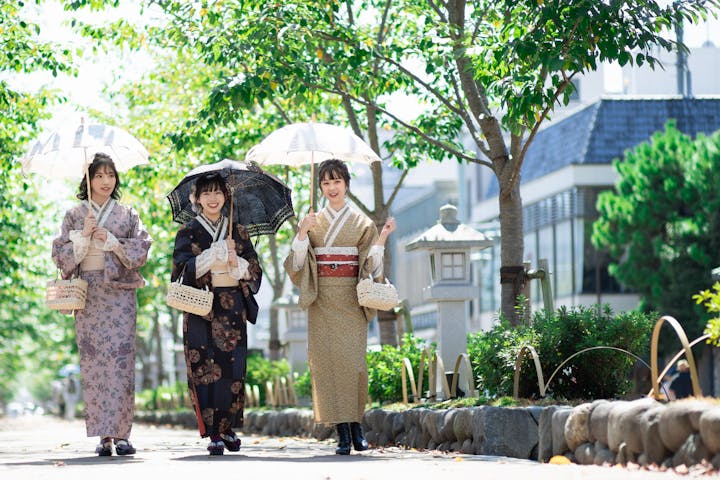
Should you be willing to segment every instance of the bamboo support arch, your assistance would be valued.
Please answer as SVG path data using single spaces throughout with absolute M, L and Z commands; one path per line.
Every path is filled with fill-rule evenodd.
M 422 353 L 419 366 L 418 381 L 416 382 L 411 363 L 408 358 L 403 358 L 403 363 L 401 375 L 403 402 L 408 405 L 408 396 L 407 389 L 409 376 L 410 387 L 413 398 L 413 403 L 418 402 L 423 394 L 423 382 L 426 359 L 428 367 L 428 382 L 429 398 L 434 398 L 436 394 L 437 379 L 436 372 L 439 368 L 440 372 L 445 372 L 444 363 L 437 353 L 431 353 L 430 349 L 425 349 Z M 459 376 L 460 365 L 465 364 L 471 380 L 468 382 L 469 386 L 469 396 L 476 396 L 476 391 L 472 379 L 472 369 L 468 355 L 462 352 L 457 358 L 455 364 L 450 385 L 445 375 L 442 375 L 441 385 L 445 398 L 456 398 L 457 386 Z
M 412 366 L 408 358 L 403 358 L 403 367 L 401 373 L 402 390 L 403 398 L 403 403 L 408 405 L 407 382 L 407 377 L 409 376 L 412 395 L 413 397 L 413 404 L 419 400 L 418 391 L 414 376 L 412 369 Z M 422 366 L 419 374 L 422 375 Z
M 520 350 L 516 359 L 514 373 L 514 383 L 513 398 L 519 398 L 519 385 L 520 373 L 523 357 L 528 351 L 532 356 L 535 366 L 541 398 L 545 396 L 546 388 L 539 357 L 535 349 L 530 345 L 523 345 Z
M 575 357 L 588 351 L 606 349 L 618 351 L 626 354 L 634 358 L 639 361 L 648 368 L 652 368 L 638 356 L 626 350 L 617 347 L 607 346 L 598 346 L 586 348 L 575 353 L 563 361 L 553 372 L 545 383 L 538 354 L 533 347 L 529 345 L 525 345 L 521 349 L 516 360 L 515 366 L 514 383 L 514 389 L 513 396 L 515 399 L 519 398 L 519 378 L 521 363 L 525 352 L 529 351 L 532 355 L 535 365 L 540 393 L 540 397 L 544 397 L 552 380 L 565 364 Z
M 450 390 L 451 399 L 457 397 L 457 385 L 459 378 L 459 369 L 461 364 L 465 364 L 470 379 L 468 383 L 469 390 L 468 395 L 471 397 L 475 397 L 476 393 L 474 385 L 472 368 L 469 357 L 466 353 L 461 353 L 456 360 L 452 378 L 452 382 Z
M 656 377 L 659 385 L 661 381 L 678 359 L 679 360 L 685 353 L 684 347 L 683 349 L 679 350 L 667 364 L 660 374 Z M 709 334 L 704 334 L 689 343 L 690 348 L 697 344 L 704 340 L 706 340 L 711 337 Z M 652 388 L 647 394 L 648 397 L 652 395 Z
M 673 328 L 681 343 L 690 368 L 691 379 L 694 395 L 698 397 L 702 396 L 702 392 L 699 383 L 695 361 L 691 348 L 684 330 L 676 319 L 670 316 L 662 316 L 656 323 L 654 327 L 651 342 L 651 381 L 652 383 L 651 396 L 656 399 L 661 399 L 660 395 L 659 384 L 662 377 L 658 377 L 658 343 L 660 330 L 664 323 L 669 323 Z M 669 365 L 664 371 L 665 372 L 669 369 Z

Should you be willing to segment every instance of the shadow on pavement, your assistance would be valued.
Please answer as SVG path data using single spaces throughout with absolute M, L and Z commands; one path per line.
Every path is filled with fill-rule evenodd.
M 60 467 L 62 466 L 83 465 L 106 465 L 110 462 L 115 462 L 119 464 L 140 463 L 144 461 L 141 459 L 136 459 L 132 457 L 103 457 L 93 456 L 90 457 L 55 458 L 28 462 L 13 462 L 3 463 L 4 466 L 43 466 L 52 465 Z
M 171 459 L 174 461 L 220 461 L 224 462 L 231 461 L 241 461 L 245 462 L 252 461 L 260 461 L 265 462 L 269 461 L 286 462 L 307 463 L 311 462 L 328 463 L 346 463 L 376 461 L 380 460 L 385 461 L 390 460 L 390 458 L 382 458 L 363 455 L 356 455 L 342 456 L 333 454 L 327 455 L 289 456 L 285 455 L 275 455 L 249 456 L 241 454 L 231 454 L 219 456 L 199 455 L 193 455 Z

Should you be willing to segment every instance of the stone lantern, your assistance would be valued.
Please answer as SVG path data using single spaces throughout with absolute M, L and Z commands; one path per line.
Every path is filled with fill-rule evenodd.
M 440 356 L 447 369 L 452 369 L 459 354 L 466 353 L 469 318 L 467 302 L 475 296 L 476 292 L 472 284 L 470 257 L 471 251 L 491 247 L 494 243 L 482 233 L 466 225 L 460 223 L 457 217 L 457 208 L 449 203 L 440 208 L 440 218 L 437 224 L 420 235 L 405 246 L 406 251 L 421 249 L 429 251 L 430 270 L 431 274 L 430 285 L 423 289 L 423 301 L 437 303 L 437 323 L 436 340 Z
M 272 305 L 285 320 L 285 326 L 284 333 L 281 340 L 286 348 L 285 356 L 293 371 L 301 373 L 305 371 L 307 367 L 307 312 L 298 305 L 298 295 L 295 293 L 289 293 L 277 299 Z

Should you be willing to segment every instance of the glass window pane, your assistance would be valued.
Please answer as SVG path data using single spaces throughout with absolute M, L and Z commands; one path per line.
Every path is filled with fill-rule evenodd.
M 572 275 L 573 271 L 572 258 L 572 240 L 571 235 L 572 231 L 570 221 L 563 221 L 558 223 L 555 229 L 556 249 L 556 266 L 555 279 L 557 287 L 556 297 L 565 297 L 573 294 L 573 280 Z

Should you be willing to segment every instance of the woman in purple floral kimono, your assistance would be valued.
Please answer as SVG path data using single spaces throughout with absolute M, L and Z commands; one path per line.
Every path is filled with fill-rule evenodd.
M 182 277 L 184 284 L 200 288 L 207 287 L 214 292 L 212 310 L 205 317 L 184 312 L 183 332 L 189 390 L 194 406 L 201 438 L 211 437 L 207 448 L 211 455 L 222 455 L 225 449 L 238 452 L 241 442 L 232 429 L 242 427 L 244 414 L 247 343 L 247 322 L 255 323 L 258 309 L 254 297 L 260 286 L 262 274 L 250 237 L 242 225 L 235 223 L 229 236 L 229 219 L 221 213 L 229 198 L 227 186 L 222 176 L 216 173 L 210 173 L 197 178 L 191 200 L 198 215 L 177 232 L 173 257 L 172 281 Z
M 53 242 L 52 256 L 64 279 L 77 273 L 89 283 L 85 308 L 74 312 L 76 339 L 79 352 L 87 435 L 101 437 L 95 452 L 101 456 L 112 456 L 113 439 L 117 455 L 132 455 L 137 450 L 128 442 L 134 417 L 136 312 L 137 306 L 136 289 L 144 286 L 144 280 L 137 270 L 145 264 L 152 241 L 142 224 L 136 211 L 117 202 L 120 197 L 118 172 L 110 156 L 98 152 L 89 166 L 90 188 L 90 200 L 89 205 L 86 179 L 81 180 L 77 198 L 84 201 L 66 212 L 60 234 Z

